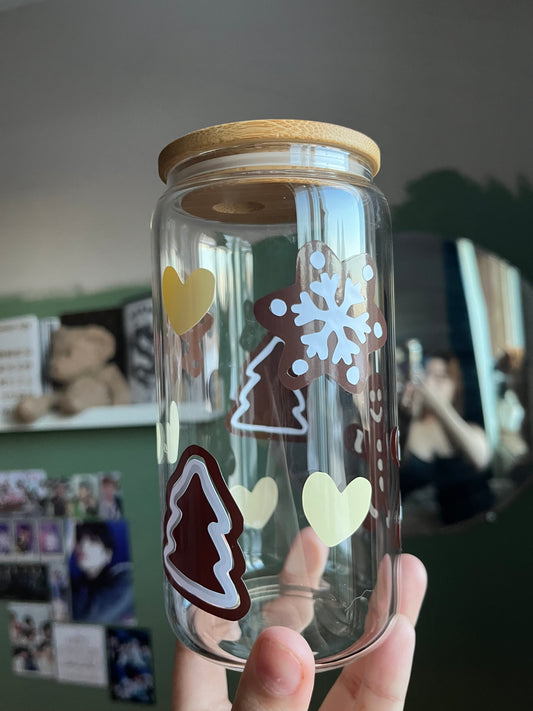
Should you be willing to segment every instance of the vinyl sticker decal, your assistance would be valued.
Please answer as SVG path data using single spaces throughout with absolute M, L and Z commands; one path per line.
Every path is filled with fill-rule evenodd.
M 169 411 L 169 419 L 166 423 L 166 427 L 160 422 L 156 422 L 156 437 L 157 455 L 158 463 L 163 463 L 165 456 L 168 463 L 173 464 L 177 461 L 179 445 L 179 419 L 178 408 L 176 402 L 171 401 Z
M 241 577 L 245 570 L 245 561 L 237 541 L 243 530 L 243 517 L 228 489 L 216 460 L 208 451 L 197 445 L 192 445 L 183 452 L 175 472 L 169 480 L 166 492 L 166 512 L 164 520 L 163 559 L 165 573 L 171 585 L 189 601 L 210 614 L 229 620 L 240 620 L 247 612 L 250 606 L 250 598 Z
M 280 364 L 279 377 L 284 386 L 293 390 L 302 388 L 323 374 L 330 375 L 344 390 L 353 393 L 363 390 L 367 378 L 368 356 L 382 347 L 387 337 L 387 328 L 383 315 L 375 303 L 376 267 L 369 254 L 361 254 L 344 261 L 339 260 L 332 250 L 321 242 L 314 241 L 305 244 L 298 252 L 295 284 L 261 298 L 255 303 L 254 312 L 259 323 L 283 340 L 285 345 Z
M 202 373 L 203 367 L 203 354 L 201 346 L 202 339 L 208 332 L 211 328 L 214 322 L 214 318 L 210 313 L 206 313 L 196 325 L 181 336 L 182 368 L 185 371 L 192 377 L 196 378 Z
M 358 424 L 349 424 L 344 431 L 344 441 L 346 449 L 367 462 L 370 480 L 373 484 L 373 492 L 370 510 L 371 517 L 376 520 L 381 512 L 388 517 L 390 512 L 389 490 L 389 457 L 391 442 L 391 434 L 387 431 L 385 419 L 385 392 L 381 376 L 375 372 L 368 378 L 368 427 L 364 428 Z M 365 527 L 369 527 L 366 523 Z
M 231 432 L 262 438 L 282 436 L 291 440 L 301 438 L 307 434 L 308 424 L 305 415 L 306 404 L 304 393 L 299 390 L 292 391 L 282 386 L 278 377 L 279 361 L 284 346 L 280 338 L 267 334 L 250 357 L 251 359 L 245 370 L 246 381 L 238 393 L 237 402 L 228 415 L 227 426 Z
M 332 478 L 324 472 L 316 471 L 308 477 L 304 485 L 302 496 L 302 500 L 304 512 L 312 528 L 325 545 L 334 547 L 353 534 L 361 525 L 367 516 L 371 501 L 372 487 L 369 481 L 363 477 L 359 477 L 350 482 L 341 493 Z
M 274 479 L 270 477 L 262 477 L 256 484 L 251 492 L 246 487 L 239 485 L 232 487 L 230 491 L 244 517 L 244 525 L 257 530 L 262 529 L 270 519 L 277 505 L 278 499 L 278 487 Z
M 209 270 L 201 268 L 194 270 L 183 283 L 173 267 L 169 266 L 164 269 L 162 281 L 162 288 L 163 304 L 173 330 L 181 336 L 199 323 L 206 314 L 214 300 L 215 290 L 215 277 Z

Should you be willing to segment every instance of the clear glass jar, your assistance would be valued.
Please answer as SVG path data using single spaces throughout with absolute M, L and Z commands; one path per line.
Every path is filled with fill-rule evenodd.
M 190 133 L 166 147 L 159 157 L 160 176 L 167 185 L 153 216 L 153 292 L 159 420 L 157 426 L 161 492 L 165 599 L 168 618 L 178 638 L 194 650 L 230 668 L 242 669 L 257 635 L 268 626 L 281 624 L 300 631 L 310 644 L 319 670 L 343 665 L 382 638 L 396 612 L 397 564 L 400 542 L 392 255 L 389 212 L 385 198 L 372 182 L 379 167 L 379 149 L 368 137 L 350 129 L 314 122 L 274 120 L 227 124 Z

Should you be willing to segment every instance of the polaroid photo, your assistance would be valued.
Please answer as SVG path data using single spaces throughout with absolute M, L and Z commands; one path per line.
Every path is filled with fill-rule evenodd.
M 108 472 L 100 474 L 98 513 L 100 519 L 107 520 L 117 520 L 123 518 L 123 508 L 121 488 L 121 477 L 120 472 Z
M 78 622 L 102 624 L 131 625 L 135 624 L 135 612 L 133 582 L 133 568 L 130 555 L 129 528 L 125 520 L 103 521 L 68 522 L 66 535 L 71 589 L 72 619 Z
M 93 520 L 98 518 L 99 474 L 76 474 L 71 477 L 69 482 L 70 490 L 70 498 L 72 506 L 70 515 L 79 520 Z
M 37 521 L 39 552 L 43 558 L 60 557 L 64 554 L 63 528 L 63 523 L 61 519 L 40 519 Z
M 40 515 L 46 499 L 47 493 L 46 481 L 47 477 L 45 470 L 18 470 L 0 472 L 0 515 L 14 514 L 19 515 Z
M 47 495 L 43 515 L 50 517 L 63 518 L 72 515 L 72 506 L 70 496 L 69 480 L 64 477 L 62 478 L 48 478 L 46 483 Z
M 57 677 L 59 682 L 82 684 L 87 686 L 106 687 L 108 682 L 107 677 L 105 628 L 98 625 L 85 625 L 56 623 L 53 628 L 57 665 Z
M 14 541 L 14 556 L 19 561 L 39 558 L 39 553 L 38 538 L 36 524 L 36 520 L 32 519 L 18 519 L 13 521 Z
M 5 561 L 6 558 L 10 558 L 14 552 L 14 542 L 12 522 L 8 520 L 0 520 L 0 562 Z
M 108 627 L 106 631 L 107 639 L 107 653 L 109 684 L 110 695 L 113 700 L 149 704 L 155 704 L 155 692 L 154 669 L 150 630 L 135 628 Z
M 20 675 L 29 675 L 41 677 L 56 677 L 56 665 L 54 648 L 52 636 L 52 622 L 50 605 L 17 603 L 8 604 L 8 633 L 11 646 L 12 666 L 13 673 Z

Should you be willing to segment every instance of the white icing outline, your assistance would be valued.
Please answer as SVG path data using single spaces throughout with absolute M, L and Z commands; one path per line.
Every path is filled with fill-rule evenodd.
M 166 544 L 163 550 L 163 556 L 166 569 L 174 582 L 184 591 L 202 600 L 212 606 L 227 609 L 232 609 L 240 605 L 240 598 L 235 586 L 229 574 L 235 565 L 230 547 L 225 537 L 231 530 L 231 521 L 223 505 L 211 480 L 207 467 L 203 461 L 192 457 L 185 466 L 182 473 L 172 487 L 169 498 L 170 515 L 166 525 Z M 182 519 L 183 514 L 178 505 L 178 501 L 185 493 L 195 475 L 199 477 L 202 489 L 218 520 L 210 523 L 207 528 L 208 532 L 219 555 L 219 560 L 213 567 L 213 572 L 223 589 L 224 593 L 211 590 L 192 580 L 172 564 L 170 557 L 177 548 L 172 532 Z
M 376 424 L 380 424 L 383 417 L 383 409 L 381 406 L 380 409 L 378 413 L 376 413 L 371 407 L 369 411 L 372 418 Z
M 292 391 L 295 395 L 298 403 L 291 411 L 294 419 L 302 425 L 300 429 L 293 427 L 277 427 L 252 423 L 245 423 L 238 421 L 249 409 L 251 404 L 248 398 L 249 393 L 261 381 L 261 377 L 255 370 L 256 366 L 258 365 L 270 355 L 278 343 L 285 343 L 281 338 L 274 336 L 252 361 L 247 366 L 245 373 L 249 380 L 239 394 L 239 406 L 233 414 L 230 420 L 231 427 L 238 430 L 252 432 L 263 432 L 276 434 L 297 435 L 305 435 L 308 430 L 308 423 L 303 414 L 305 410 L 305 401 L 300 389 Z

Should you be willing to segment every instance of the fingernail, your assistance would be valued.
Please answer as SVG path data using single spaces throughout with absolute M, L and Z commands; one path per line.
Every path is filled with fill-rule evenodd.
M 269 639 L 264 639 L 260 641 L 255 665 L 257 674 L 267 692 L 272 695 L 279 696 L 293 694 L 298 688 L 303 677 L 303 671 L 299 659 L 287 648 Z

